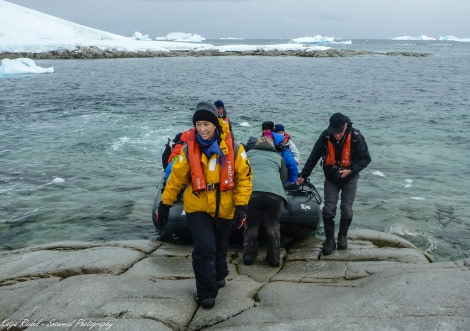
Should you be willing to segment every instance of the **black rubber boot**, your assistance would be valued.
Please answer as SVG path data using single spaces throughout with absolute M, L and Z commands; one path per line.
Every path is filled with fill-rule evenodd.
M 347 233 L 350 225 L 352 221 L 352 219 L 342 219 L 344 218 L 340 219 L 340 225 L 339 229 L 338 238 L 337 249 L 339 250 L 343 250 L 347 249 Z
M 247 236 L 244 237 L 243 250 L 243 254 L 244 264 L 247 265 L 252 265 L 255 260 L 257 256 L 258 250 L 258 238 L 250 238 Z
M 334 237 L 335 229 L 334 217 L 323 217 L 323 221 L 326 238 L 326 239 L 323 243 L 322 254 L 325 255 L 329 255 L 333 252 L 332 251 L 336 249 L 336 245 Z
M 196 301 L 201 307 L 206 309 L 211 308 L 215 305 L 215 298 L 198 299 L 200 298 L 197 295 L 195 298 Z

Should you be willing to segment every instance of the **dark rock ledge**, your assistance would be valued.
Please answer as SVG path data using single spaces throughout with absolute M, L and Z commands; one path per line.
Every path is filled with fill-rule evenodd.
M 220 52 L 217 50 L 191 51 L 181 51 L 173 50 L 165 52 L 163 51 L 146 51 L 132 52 L 114 49 L 102 49 L 92 46 L 90 47 L 78 47 L 74 50 L 57 50 L 48 52 L 38 53 L 21 52 L 17 53 L 13 52 L 5 52 L 0 54 L 0 59 L 5 58 L 13 59 L 22 57 L 36 59 L 86 59 L 109 58 L 139 58 L 162 57 L 172 57 L 191 56 L 195 57 L 212 56 L 287 56 L 310 57 L 338 57 L 367 56 L 376 55 L 418 57 L 423 57 L 430 56 L 430 53 L 400 52 L 388 52 L 384 53 L 380 52 L 345 50 L 339 50 L 333 49 L 313 51 L 296 51 L 292 50 L 282 51 L 266 51 L 262 50 L 250 51 L 244 51 Z
M 230 271 L 225 287 L 220 289 L 215 308 L 207 310 L 198 307 L 194 301 L 195 283 L 191 263 L 191 247 L 155 241 L 124 241 L 104 243 L 63 242 L 11 251 L 0 251 L 0 330 L 200 330 L 205 329 L 246 330 L 466 330 L 470 324 L 470 259 L 448 262 L 433 263 L 431 257 L 400 237 L 368 230 L 351 230 L 348 250 L 335 252 L 328 257 L 319 257 L 322 240 L 313 236 L 282 251 L 281 267 L 273 268 L 264 263 L 265 250 L 261 252 L 252 266 L 243 265 L 240 247 L 231 247 L 229 253 Z

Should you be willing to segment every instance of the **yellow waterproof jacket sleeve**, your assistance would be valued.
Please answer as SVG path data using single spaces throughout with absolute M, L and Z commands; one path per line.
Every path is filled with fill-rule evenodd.
M 243 145 L 240 144 L 236 158 L 235 165 L 235 189 L 234 202 L 235 206 L 243 205 L 247 205 L 251 195 L 252 191 L 252 177 L 253 175 L 252 168 Z M 239 144 L 236 141 L 235 144 Z
M 185 187 L 188 182 L 190 182 L 190 171 L 189 164 L 182 150 L 175 160 L 172 167 L 170 176 L 167 179 L 166 185 L 162 194 L 162 203 L 172 206 L 177 199 L 179 194 Z

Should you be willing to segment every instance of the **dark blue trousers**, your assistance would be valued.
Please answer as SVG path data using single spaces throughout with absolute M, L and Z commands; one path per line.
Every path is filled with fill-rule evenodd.
M 223 279 L 228 275 L 227 257 L 227 253 L 231 231 L 233 226 L 233 220 L 222 219 L 218 218 L 212 218 L 209 214 L 201 212 L 187 214 L 187 218 L 192 235 L 193 241 L 192 263 L 196 281 L 197 295 L 200 301 L 207 298 L 216 298 L 218 291 L 216 281 Z

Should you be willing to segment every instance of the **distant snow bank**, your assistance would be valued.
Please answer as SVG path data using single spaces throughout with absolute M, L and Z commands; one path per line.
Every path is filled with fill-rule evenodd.
M 391 40 L 404 41 L 431 41 L 435 40 L 446 41 L 466 42 L 470 42 L 470 38 L 460 38 L 453 36 L 442 36 L 437 39 L 435 38 L 424 35 L 419 35 L 421 36 L 402 36 L 390 38 Z

